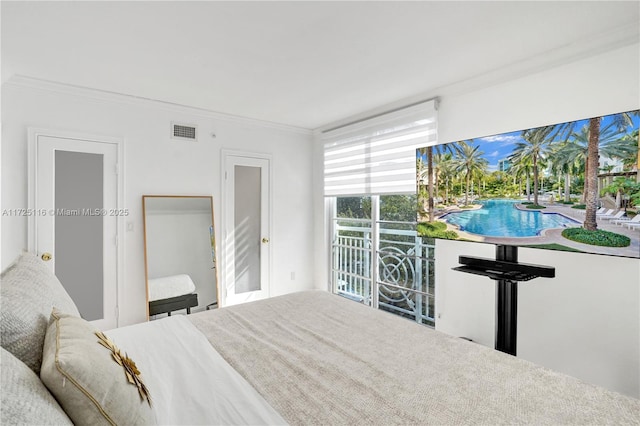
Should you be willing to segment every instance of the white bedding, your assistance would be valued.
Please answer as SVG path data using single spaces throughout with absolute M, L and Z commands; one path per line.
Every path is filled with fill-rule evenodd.
M 112 330 L 105 333 L 135 361 L 149 390 L 158 424 L 256 425 L 263 424 L 274 425 L 287 423 L 257 392 L 254 388 L 231 367 L 211 346 L 205 337 L 184 316 L 178 315 L 158 320 Z
M 305 426 L 352 425 L 522 425 L 640 425 L 640 400 L 621 395 L 478 344 L 444 334 L 405 319 L 323 291 L 308 291 L 193 314 L 187 317 L 208 339 L 221 356 L 253 386 L 289 424 Z
M 171 276 L 152 279 L 149 279 L 149 301 L 161 300 L 193 293 L 196 288 L 190 276 L 186 274 L 180 274 Z

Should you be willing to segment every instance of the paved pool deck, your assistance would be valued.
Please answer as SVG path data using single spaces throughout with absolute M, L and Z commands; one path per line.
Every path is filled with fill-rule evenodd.
M 640 227 L 630 229 L 624 226 L 613 224 L 609 220 L 597 219 L 598 225 L 598 229 L 604 230 L 627 236 L 631 239 L 631 245 L 623 248 L 604 247 L 585 244 L 572 241 L 561 236 L 562 228 L 549 229 L 542 231 L 541 235 L 533 237 L 514 237 L 510 238 L 504 237 L 499 238 L 495 237 L 487 237 L 460 231 L 458 228 L 447 223 L 447 228 L 457 232 L 461 238 L 473 241 L 485 242 L 489 243 L 521 246 L 525 245 L 548 244 L 555 243 L 564 246 L 573 248 L 584 252 L 620 256 L 640 258 Z M 574 219 L 581 223 L 584 221 L 584 210 L 574 209 L 569 205 L 557 204 L 546 204 L 544 210 L 540 210 L 542 214 L 549 213 L 558 213 L 570 218 Z M 475 208 L 481 208 L 480 205 Z

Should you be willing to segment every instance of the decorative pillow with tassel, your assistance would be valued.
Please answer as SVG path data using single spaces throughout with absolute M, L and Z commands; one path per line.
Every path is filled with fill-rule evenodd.
M 144 384 L 142 374 L 137 365 L 125 353 L 119 349 L 102 333 L 98 331 L 83 319 L 59 312 L 54 307 L 45 338 L 42 365 L 40 375 L 43 382 L 56 398 L 71 420 L 76 424 L 107 425 L 144 425 L 155 424 L 155 417 L 151 408 L 151 402 L 149 391 Z

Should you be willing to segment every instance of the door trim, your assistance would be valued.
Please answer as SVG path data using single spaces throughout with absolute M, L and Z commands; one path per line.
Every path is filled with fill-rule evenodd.
M 228 198 L 226 186 L 226 162 L 228 157 L 242 157 L 250 159 L 268 160 L 269 164 L 268 176 L 269 180 L 268 187 L 269 192 L 268 221 L 269 230 L 268 231 L 269 237 L 272 241 L 273 219 L 273 158 L 271 154 L 242 151 L 227 149 L 222 148 L 221 151 L 221 184 L 222 206 Z M 220 307 L 226 306 L 227 293 L 226 292 L 227 268 L 229 265 L 229 247 L 226 243 L 227 236 L 229 231 L 227 228 L 227 217 L 226 208 L 221 208 L 221 234 L 222 238 L 220 262 L 221 262 L 220 287 L 219 285 Z M 267 290 L 267 297 L 271 297 L 271 287 L 273 271 L 273 245 L 271 242 L 266 246 L 269 253 L 268 260 L 268 274 L 269 286 Z
M 112 144 L 116 147 L 117 168 L 116 197 L 117 209 L 122 209 L 124 205 L 125 194 L 124 189 L 124 139 L 119 137 L 99 135 L 68 131 L 29 127 L 28 131 L 27 162 L 27 182 L 28 186 L 27 197 L 27 204 L 29 211 L 37 210 L 37 191 L 36 187 L 37 177 L 37 162 L 38 153 L 37 141 L 40 136 Z M 116 237 L 117 241 L 116 250 L 116 309 L 115 316 L 117 328 L 120 323 L 119 310 L 124 279 L 125 258 L 124 253 L 124 234 L 125 225 L 123 216 L 116 216 Z M 35 216 L 31 214 L 28 218 L 27 229 L 27 249 L 34 254 L 37 246 L 36 239 L 37 226 Z

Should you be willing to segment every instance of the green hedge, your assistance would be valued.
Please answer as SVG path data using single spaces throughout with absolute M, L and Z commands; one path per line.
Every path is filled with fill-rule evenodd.
M 422 222 L 417 224 L 417 229 L 419 233 L 434 231 L 444 230 L 447 228 L 446 223 L 438 221 L 433 221 L 435 222 Z
M 545 209 L 546 207 L 541 205 L 531 204 L 530 205 L 526 205 L 526 208 L 531 209 Z
M 571 208 L 584 210 L 586 209 L 586 205 L 584 204 L 575 204 L 577 205 L 573 205 Z
M 454 231 L 445 229 L 447 228 L 446 223 L 437 221 L 435 222 L 428 222 L 418 223 L 416 228 L 419 235 L 423 237 L 449 239 L 453 240 L 458 239 L 458 234 Z
M 599 246 L 612 247 L 626 247 L 630 245 L 631 241 L 629 237 L 611 232 L 602 230 L 590 231 L 583 228 L 568 228 L 562 231 L 562 236 L 570 240 L 582 243 Z

